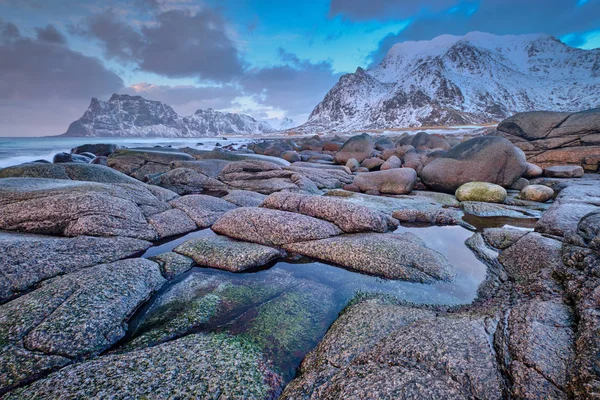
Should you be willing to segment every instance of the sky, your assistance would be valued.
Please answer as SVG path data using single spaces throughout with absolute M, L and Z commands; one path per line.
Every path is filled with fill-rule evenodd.
M 0 136 L 44 136 L 64 133 L 70 123 L 82 115 L 93 97 L 106 100 L 114 93 L 125 93 L 165 102 L 182 115 L 189 115 L 199 108 L 244 113 L 261 120 L 288 117 L 301 124 L 342 74 L 376 65 L 394 44 L 409 40 L 429 40 L 442 34 L 463 35 L 473 30 L 502 35 L 511 34 L 544 33 L 555 36 L 570 46 L 586 49 L 600 48 L 600 0 L 223 0 L 0 0 Z

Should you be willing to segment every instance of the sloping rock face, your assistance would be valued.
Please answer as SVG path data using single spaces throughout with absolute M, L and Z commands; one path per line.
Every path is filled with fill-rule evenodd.
M 0 393 L 28 382 L 74 360 L 95 355 L 107 349 L 124 336 L 128 317 L 164 283 L 158 264 L 144 259 L 130 259 L 85 269 L 55 278 L 33 292 L 24 295 L 0 307 L 0 336 L 1 340 L 0 375 Z
M 168 172 L 170 169 L 170 163 L 178 161 L 191 161 L 195 159 L 191 155 L 177 151 L 167 151 L 163 149 L 156 150 L 140 149 L 122 149 L 116 151 L 109 156 L 108 161 L 108 166 L 137 179 L 143 181 L 147 181 L 151 175 L 155 174 Z
M 4 302 L 25 291 L 44 280 L 95 265 L 110 262 L 139 254 L 151 246 L 150 242 L 129 238 L 103 238 L 84 236 L 73 238 L 60 238 L 37 235 L 21 234 L 0 234 L 0 264 L 2 268 L 0 272 L 2 279 L 0 285 L 0 302 Z
M 544 168 L 556 165 L 579 165 L 589 172 L 597 172 L 600 165 L 600 108 L 575 113 L 555 112 L 533 112 L 519 113 L 501 122 L 497 128 L 497 134 L 506 138 L 525 152 L 528 161 Z
M 513 146 L 508 140 L 498 137 L 489 136 L 470 139 L 458 145 L 429 163 L 422 169 L 420 176 L 425 184 L 435 190 L 447 192 L 453 192 L 464 183 L 473 182 L 487 182 L 506 187 L 517 181 L 527 170 L 527 166 L 524 154 Z

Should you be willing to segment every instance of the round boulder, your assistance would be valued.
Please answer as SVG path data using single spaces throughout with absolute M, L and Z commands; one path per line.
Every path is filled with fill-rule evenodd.
M 374 149 L 374 143 L 372 137 L 365 133 L 360 135 L 354 136 L 347 140 L 339 151 L 334 155 L 334 161 L 339 164 L 346 164 L 349 159 L 353 158 L 360 162 L 372 156 Z
M 518 180 L 526 171 L 527 165 L 523 152 L 519 150 L 508 140 L 500 137 L 490 136 L 484 136 L 468 140 L 454 147 L 444 154 L 432 161 L 423 168 L 420 175 L 424 183 L 432 189 L 445 192 L 453 192 L 466 182 L 488 182 L 503 186 L 509 186 Z
M 398 168 L 389 170 L 363 173 L 358 174 L 354 180 L 353 184 L 359 188 L 363 192 L 387 194 L 393 194 L 397 195 L 410 193 L 413 189 L 417 180 L 417 174 L 413 169 L 407 168 Z
M 540 167 L 534 164 L 528 162 L 527 164 L 527 168 L 523 176 L 524 178 L 531 179 L 535 178 L 540 177 L 543 175 L 543 169 Z
M 380 170 L 387 170 L 392 169 L 401 168 L 402 164 L 402 161 L 396 156 L 394 155 L 390 157 L 381 165 Z
M 460 201 L 470 201 L 496 203 L 503 203 L 506 198 L 507 194 L 506 190 L 502 187 L 498 185 L 486 182 L 470 182 L 462 185 L 456 190 L 455 197 Z
M 526 200 L 538 202 L 545 202 L 551 199 L 554 195 L 554 190 L 548 186 L 540 185 L 529 185 L 522 189 L 519 196 L 521 199 Z
M 301 156 L 295 151 L 285 151 L 279 156 L 283 159 L 291 163 L 301 161 Z

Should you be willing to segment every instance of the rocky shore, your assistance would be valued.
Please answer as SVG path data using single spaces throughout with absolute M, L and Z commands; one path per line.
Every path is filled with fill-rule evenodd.
M 510 118 L 485 135 L 461 139 L 422 132 L 412 135 L 319 136 L 258 141 L 239 150 L 232 147 L 205 151 L 189 148 L 119 148 L 114 145 L 87 145 L 56 156 L 54 163 L 34 162 L 0 169 L 0 350 L 0 397 L 8 399 L 104 398 L 309 399 L 600 399 L 600 140 L 600 111 L 583 113 L 523 113 Z M 465 243 L 434 236 L 441 226 L 467 233 Z

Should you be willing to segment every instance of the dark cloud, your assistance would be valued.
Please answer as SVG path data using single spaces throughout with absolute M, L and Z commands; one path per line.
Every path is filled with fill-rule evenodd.
M 64 129 L 75 115 L 74 109 L 81 115 L 91 96 L 103 96 L 122 88 L 123 82 L 120 77 L 105 68 L 101 61 L 69 49 L 64 40 L 64 36 L 51 25 L 37 30 L 35 38 L 22 36 L 17 27 L 13 24 L 0 21 L 0 122 L 0 135 L 30 135 L 30 126 L 37 125 L 37 134 L 61 134 L 51 122 L 61 119 Z M 40 126 L 45 130 L 40 133 Z M 48 120 L 48 115 L 54 116 Z
M 137 64 L 141 70 L 152 72 L 173 78 L 193 77 L 213 81 L 229 81 L 243 72 L 243 65 L 234 42 L 226 34 L 226 25 L 221 15 L 213 9 L 206 8 L 196 13 L 189 10 L 171 10 L 157 13 L 154 20 L 138 29 L 134 29 L 131 25 L 111 11 L 90 18 L 85 25 L 74 28 L 73 32 L 97 39 L 102 45 L 108 58 Z
M 496 34 L 512 34 L 545 33 L 559 37 L 567 34 L 590 31 L 599 28 L 600 14 L 600 1 L 589 1 L 583 4 L 575 0 L 439 0 L 420 1 L 375 0 L 332 0 L 330 7 L 330 16 L 341 16 L 352 21 L 367 20 L 387 21 L 401 19 L 410 19 L 410 24 L 397 35 L 390 35 L 382 40 L 377 50 L 370 55 L 374 63 L 379 62 L 393 44 L 408 40 L 428 40 L 443 34 L 463 35 L 472 31 L 481 31 Z
M 248 71 L 241 83 L 246 93 L 254 96 L 257 102 L 285 110 L 289 116 L 296 117 L 302 115 L 306 116 L 311 112 L 315 105 L 319 103 L 327 92 L 337 81 L 340 75 L 333 72 L 331 64 L 327 62 L 312 63 L 307 60 L 301 60 L 296 55 L 280 49 L 279 53 L 284 65 L 252 70 Z

